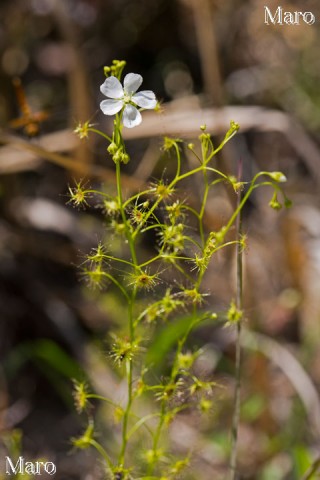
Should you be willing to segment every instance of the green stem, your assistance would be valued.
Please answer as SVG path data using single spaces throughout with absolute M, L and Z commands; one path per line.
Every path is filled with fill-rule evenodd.
M 136 194 L 127 199 L 123 204 L 124 209 L 125 208 L 131 203 L 135 200 L 140 198 L 141 196 L 149 194 L 151 192 L 148 190 L 144 190 L 146 191 L 139 192 Z
M 115 262 L 122 263 L 128 265 L 132 267 L 135 267 L 135 264 L 131 262 L 117 257 L 112 257 L 114 256 L 110 255 L 103 254 L 102 257 L 107 260 L 111 260 Z
M 142 418 L 137 422 L 136 423 L 128 433 L 128 438 L 129 438 L 142 426 L 149 420 L 151 419 L 159 416 L 159 413 L 152 413 L 154 414 L 150 414 Z M 150 432 L 151 434 L 153 433 L 151 432 Z
M 90 439 L 90 445 L 94 447 L 102 456 L 105 460 L 110 469 L 113 469 L 114 466 L 111 460 L 108 455 L 104 449 L 96 440 L 92 439 Z
M 225 228 L 225 232 L 227 232 L 237 218 L 241 211 L 251 194 L 253 190 L 261 186 L 266 185 L 271 185 L 278 190 L 281 190 L 277 184 L 272 182 L 265 181 L 258 184 L 256 184 L 256 180 L 261 176 L 265 175 L 269 176 L 269 172 L 260 172 L 254 176 L 247 191 L 240 202 L 239 201 L 236 209 L 229 220 Z
M 178 144 L 175 141 L 174 146 L 176 151 L 177 159 L 177 168 L 176 177 L 179 177 L 181 169 L 181 157 Z
M 319 473 L 320 465 L 320 457 L 318 457 L 313 463 L 303 476 L 301 480 L 312 480 L 314 477 L 314 473 L 315 475 L 318 471 Z
M 182 339 L 178 342 L 178 346 L 175 355 L 175 357 L 169 381 L 169 383 L 173 382 L 178 373 L 178 358 L 181 352 L 190 333 L 196 324 L 203 320 L 203 318 L 197 318 L 197 313 L 196 306 L 194 306 L 193 317 L 194 315 L 194 321 L 190 322 L 190 324 Z M 158 425 L 154 436 L 153 445 L 152 449 L 155 455 L 157 450 L 161 435 L 163 426 L 165 422 L 165 416 L 167 409 L 168 402 L 167 399 L 163 399 L 161 405 L 160 417 Z M 153 474 L 156 461 L 156 455 L 154 461 L 149 465 L 148 474 L 151 475 Z
M 95 394 L 87 394 L 86 396 L 87 398 L 96 399 L 107 403 L 113 407 L 116 408 L 118 408 L 118 405 L 111 400 L 101 395 Z
M 126 366 L 127 376 L 127 380 L 128 398 L 126 408 L 124 412 L 122 428 L 122 445 L 119 457 L 119 465 L 123 465 L 124 463 L 128 440 L 128 425 L 133 399 L 133 359 L 129 359 Z M 128 243 L 133 263 L 136 270 L 139 270 L 134 240 L 130 224 L 127 219 L 122 196 L 121 175 L 121 167 L 120 162 L 116 162 L 116 178 L 118 201 L 122 219 L 125 227 L 125 233 Z M 131 297 L 128 302 L 128 317 L 130 341 L 132 344 L 135 339 L 135 326 L 133 316 L 133 306 L 135 302 L 136 294 L 136 288 L 132 289 Z M 115 122 L 115 133 L 117 146 L 118 145 L 123 143 L 121 132 L 121 116 L 117 115 Z
M 240 318 L 236 326 L 236 344 L 235 377 L 236 385 L 235 383 L 234 406 L 232 425 L 232 432 L 230 464 L 230 480 L 236 480 L 237 474 L 237 457 L 238 437 L 238 433 L 240 418 L 241 396 L 241 339 L 242 319 Z M 243 251 L 240 240 L 242 235 L 242 218 L 240 206 L 242 204 L 241 199 L 241 194 L 239 191 L 238 204 L 239 214 L 237 218 L 237 241 L 238 239 L 236 250 L 237 257 L 236 284 L 236 307 L 238 311 L 242 312 L 243 308 Z M 241 179 L 241 174 L 239 171 L 239 182 Z M 241 170 L 241 162 L 238 169 Z
M 202 164 L 201 166 L 196 168 L 189 172 L 180 175 L 175 177 L 171 182 L 168 187 L 168 189 L 173 189 L 174 186 L 180 181 L 196 173 L 203 171 L 205 168 Z M 149 218 L 153 213 L 156 209 L 162 200 L 161 198 L 158 198 L 146 214 L 144 218 L 144 224 L 146 223 Z M 141 230 L 142 227 L 138 227 L 133 234 L 133 239 L 135 239 Z
M 205 187 L 200 211 L 199 216 L 199 231 L 202 244 L 202 247 L 204 247 L 205 241 L 204 234 L 203 219 L 207 202 L 208 195 L 209 191 L 208 178 L 206 169 L 204 169 L 203 174 Z
M 112 140 L 109 136 L 97 129 L 93 128 L 89 127 L 91 128 L 88 128 L 88 132 L 92 132 L 97 134 L 105 138 L 106 138 L 111 144 Z
M 162 254 L 160 254 L 155 257 L 154 257 L 147 261 L 139 265 L 140 268 L 143 268 L 153 263 L 154 262 L 162 259 L 163 261 L 164 255 Z M 170 254 L 170 259 L 175 260 L 192 261 L 192 257 L 177 256 L 173 254 Z
M 150 463 L 148 470 L 148 475 L 152 475 L 154 471 L 154 469 L 156 462 L 156 453 L 160 439 L 162 429 L 165 419 L 167 400 L 162 399 L 161 406 L 160 414 L 160 418 L 153 440 L 153 445 L 152 449 L 154 453 L 154 457 L 152 463 Z
M 237 131 L 236 129 L 233 133 L 223 140 L 221 144 L 214 150 L 211 153 L 208 157 L 207 160 L 207 164 L 212 158 L 212 157 L 216 155 L 225 145 L 228 142 L 236 135 Z
M 126 291 L 123 287 L 112 275 L 107 273 L 108 272 L 102 272 L 102 275 L 112 281 L 120 290 L 127 300 L 128 301 L 130 301 L 130 297 L 128 295 Z
M 132 360 L 128 360 L 127 365 L 127 376 L 128 398 L 127 405 L 124 414 L 123 418 L 122 435 L 122 446 L 119 457 L 119 465 L 123 465 L 124 463 L 126 450 L 128 442 L 129 437 L 128 432 L 128 423 L 132 404 L 133 398 L 133 364 Z M 133 325 L 131 321 L 132 327 L 133 329 Z
M 133 237 L 130 230 L 130 225 L 128 225 L 128 222 L 123 205 L 122 191 L 121 184 L 121 167 L 120 162 L 116 162 L 116 179 L 117 187 L 118 201 L 122 219 L 123 222 L 125 227 L 125 231 L 126 237 L 128 242 L 133 263 L 136 265 L 138 264 L 135 249 L 133 238 Z

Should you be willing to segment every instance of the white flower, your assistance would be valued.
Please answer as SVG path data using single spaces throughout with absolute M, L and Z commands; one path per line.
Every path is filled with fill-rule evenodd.
M 142 120 L 140 112 L 136 107 L 137 106 L 144 109 L 152 109 L 156 107 L 157 101 L 155 95 L 152 91 L 143 91 L 136 93 L 143 80 L 141 75 L 132 73 L 125 75 L 123 87 L 118 79 L 113 76 L 108 77 L 101 86 L 100 90 L 105 96 L 109 97 L 107 100 L 103 100 L 100 104 L 101 109 L 105 115 L 113 115 L 117 113 L 123 108 L 123 123 L 125 127 L 131 128 L 140 124 Z

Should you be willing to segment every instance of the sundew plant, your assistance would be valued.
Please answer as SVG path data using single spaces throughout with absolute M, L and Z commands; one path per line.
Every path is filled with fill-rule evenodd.
M 88 425 L 81 437 L 72 439 L 74 446 L 83 449 L 93 447 L 101 454 L 106 470 L 106 478 L 115 480 L 154 479 L 165 480 L 188 477 L 192 462 L 192 450 L 179 457 L 170 444 L 170 426 L 184 413 L 195 411 L 199 415 L 207 415 L 213 409 L 216 390 L 221 387 L 214 378 L 202 378 L 196 375 L 193 366 L 202 351 L 187 348 L 189 335 L 203 322 L 207 324 L 220 322 L 237 331 L 236 388 L 230 466 L 231 478 L 235 478 L 240 379 L 240 332 L 243 319 L 242 300 L 242 253 L 246 247 L 246 236 L 242 233 L 241 212 L 253 191 L 262 186 L 268 186 L 272 189 L 270 207 L 277 209 L 289 203 L 281 188 L 281 183 L 287 180 L 281 172 L 258 172 L 250 182 L 242 182 L 240 171 L 233 176 L 225 174 L 216 167 L 215 156 L 238 131 L 239 125 L 233 121 L 220 144 L 215 147 L 205 125 L 200 126 L 198 144 L 184 145 L 195 158 L 195 167 L 189 169 L 183 155 L 183 141 L 177 138 L 164 138 L 162 149 L 175 172 L 168 181 L 165 173 L 144 188 L 127 196 L 122 184 L 122 171 L 130 159 L 122 134 L 124 128 L 133 128 L 141 123 L 144 109 L 158 109 L 159 105 L 153 92 L 139 89 L 142 83 L 142 76 L 130 72 L 122 79 L 125 62 L 114 61 L 112 66 L 104 68 L 105 80 L 100 89 L 105 98 L 99 104 L 104 114 L 114 116 L 113 133 L 101 132 L 88 122 L 78 125 L 76 132 L 82 139 L 96 133 L 105 139 L 108 153 L 106 161 L 115 166 L 116 176 L 116 191 L 114 195 L 88 187 L 81 181 L 69 187 L 70 203 L 77 207 L 94 203 L 101 208 L 107 220 L 108 242 L 99 241 L 87 255 L 81 267 L 88 284 L 102 291 L 107 288 L 112 289 L 126 307 L 126 315 L 116 331 L 110 333 L 106 360 L 119 375 L 125 379 L 127 392 L 125 399 L 104 398 L 92 391 L 86 383 L 76 383 L 74 393 L 77 411 L 87 413 Z M 238 263 L 234 294 L 231 293 L 229 306 L 221 317 L 209 308 L 210 291 L 203 288 L 203 282 L 209 265 L 217 253 L 227 248 L 236 248 Z M 219 231 L 208 231 L 203 223 L 210 191 L 221 183 L 230 185 L 236 200 L 233 212 Z M 158 378 L 148 360 L 148 349 L 161 324 L 164 329 L 178 321 L 183 324 L 179 338 L 174 338 L 171 355 L 166 359 L 165 374 Z M 90 399 L 107 402 L 118 422 L 113 438 L 102 438 L 91 414 Z M 199 205 L 196 209 L 186 196 L 185 183 L 196 177 L 202 181 Z M 142 242 L 151 235 L 155 240 L 154 250 L 141 248 Z

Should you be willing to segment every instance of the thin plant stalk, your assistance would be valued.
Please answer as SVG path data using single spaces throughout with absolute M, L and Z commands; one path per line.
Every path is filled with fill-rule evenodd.
M 236 337 L 235 344 L 236 348 L 235 373 L 234 412 L 233 410 L 232 428 L 230 466 L 230 480 L 236 480 L 237 476 L 237 461 L 238 435 L 240 418 L 241 396 L 241 339 L 242 319 L 241 316 L 236 325 Z M 236 251 L 237 266 L 236 273 L 236 307 L 239 312 L 242 312 L 243 308 L 243 248 L 241 244 L 242 230 L 242 211 L 239 207 L 241 203 L 241 188 L 238 193 L 238 204 L 239 214 L 237 218 L 236 227 L 237 236 Z M 238 181 L 241 182 L 242 170 L 242 162 L 240 158 L 239 163 Z
M 124 412 L 122 430 L 122 445 L 119 457 L 119 465 L 121 466 L 124 464 L 125 456 L 128 440 L 128 424 L 133 398 L 133 363 L 132 359 L 128 359 L 126 366 L 128 397 L 127 404 Z M 118 198 L 121 214 L 125 227 L 126 236 L 129 246 L 133 264 L 137 268 L 138 264 L 135 247 L 123 204 L 121 181 L 121 173 L 120 162 L 116 162 L 116 167 L 117 189 Z M 133 307 L 136 295 L 136 288 L 134 288 L 128 303 L 128 316 L 130 336 L 130 341 L 133 342 L 135 338 L 135 332 L 133 316 Z M 121 139 L 121 134 L 120 117 L 117 116 L 115 132 Z
M 320 465 L 320 455 L 313 463 L 303 476 L 301 480 L 311 480 L 315 477 L 313 476 L 318 473 L 319 475 Z

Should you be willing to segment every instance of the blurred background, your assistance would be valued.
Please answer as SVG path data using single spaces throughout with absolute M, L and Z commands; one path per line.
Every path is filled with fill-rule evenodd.
M 143 89 L 153 90 L 162 103 L 162 113 L 144 112 L 141 126 L 126 132 L 131 161 L 124 171 L 125 188 L 133 192 L 150 179 L 161 176 L 166 161 L 159 149 L 162 135 L 177 136 L 196 142 L 200 125 L 206 123 L 216 144 L 228 129 L 230 119 L 240 123 L 240 132 L 217 158 L 218 166 L 235 175 L 239 158 L 243 160 L 245 181 L 261 170 L 281 170 L 289 180 L 284 189 L 294 206 L 277 212 L 269 208 L 270 191 L 261 189 L 252 197 L 243 216 L 249 247 L 245 256 L 245 295 L 246 325 L 255 335 L 244 340 L 243 381 L 239 455 L 239 479 L 300 479 L 320 450 L 320 135 L 320 56 L 320 3 L 316 0 L 284 1 L 281 5 L 285 11 L 311 11 L 317 18 L 315 25 L 264 25 L 264 4 L 274 13 L 279 4 L 274 1 L 240 0 L 2 0 L 0 6 L 0 301 L 0 402 L 1 462 L 7 452 L 22 452 L 30 458 L 46 457 L 57 464 L 57 480 L 104 478 L 102 466 L 91 452 L 70 454 L 70 437 L 80 434 L 85 421 L 74 412 L 71 379 L 86 375 L 99 393 L 107 394 L 121 382 L 112 373 L 101 341 L 121 317 L 121 306 L 112 293 L 88 291 L 77 267 L 88 250 L 106 235 L 103 213 L 93 206 L 79 211 L 68 206 L 68 185 L 85 178 L 90 185 L 114 191 L 113 164 L 101 139 L 92 137 L 81 143 L 72 132 L 79 122 L 89 121 L 108 133 L 113 125 L 99 110 L 104 67 L 114 59 L 127 60 L 126 71 L 143 75 Z M 199 425 L 191 414 L 171 430 L 172 441 L 178 453 L 196 449 L 189 478 L 224 478 L 228 458 L 234 379 L 234 348 L 231 334 L 225 329 L 205 329 L 196 331 L 190 345 L 205 345 L 200 367 L 211 378 L 219 378 L 226 388 L 218 394 L 211 420 Z M 214 310 L 226 311 L 234 289 L 232 271 L 234 256 L 231 252 L 222 255 L 208 272 L 204 288 L 213 293 L 208 302 Z M 205 220 L 208 230 L 218 227 L 229 217 L 234 199 L 224 186 L 211 195 Z M 97 405 L 96 411 L 106 443 L 112 427 L 110 414 Z M 165 173 L 170 176 L 170 163 Z M 151 243 L 140 248 L 153 248 Z

